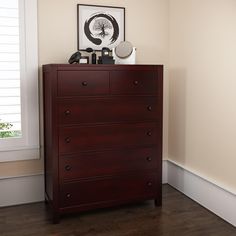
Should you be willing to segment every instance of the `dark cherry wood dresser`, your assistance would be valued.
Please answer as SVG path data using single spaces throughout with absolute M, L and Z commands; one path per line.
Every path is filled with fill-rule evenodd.
M 163 65 L 82 65 L 50 64 L 43 67 L 44 101 L 44 133 L 45 165 L 45 189 L 46 199 L 52 208 L 54 223 L 58 222 L 61 214 L 82 211 L 153 199 L 156 205 L 161 205 L 162 195 L 161 190 L 162 180 L 162 126 L 163 92 Z

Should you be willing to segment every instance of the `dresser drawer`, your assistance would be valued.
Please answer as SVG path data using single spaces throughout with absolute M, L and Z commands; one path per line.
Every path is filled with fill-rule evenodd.
M 149 174 L 143 175 L 137 174 L 139 175 L 123 176 L 100 179 L 93 179 L 76 182 L 73 183 L 63 184 L 60 189 L 60 207 L 66 207 L 76 205 L 90 204 L 97 203 L 105 201 L 119 201 L 126 200 L 126 201 L 134 199 L 141 199 L 143 200 L 156 197 L 157 196 L 158 182 L 156 174 Z
M 58 71 L 58 96 L 74 96 L 91 95 L 108 94 L 109 92 L 109 72 L 103 71 Z
M 157 72 L 153 71 L 145 71 L 139 70 L 137 71 L 114 71 L 110 72 L 110 90 L 112 94 L 157 94 L 158 92 L 158 87 Z
M 79 126 L 71 127 L 61 127 L 59 133 L 59 153 L 62 154 L 73 153 L 82 151 L 87 150 L 97 150 L 117 148 L 123 147 L 138 146 L 152 145 L 157 144 L 159 138 L 161 138 L 160 131 L 158 128 L 158 124 L 152 123 L 143 123 L 139 124 L 127 124 L 111 125 L 89 126 L 77 127 Z
M 131 121 L 144 121 L 157 120 L 160 113 L 161 106 L 159 103 L 158 97 L 125 97 L 117 99 L 106 98 L 94 99 L 85 99 L 61 100 L 58 105 L 59 116 L 59 120 L 60 124 L 92 123 L 94 122 L 98 123 L 105 122 L 120 121 L 118 122 Z
M 83 153 L 78 155 L 70 156 L 66 156 L 60 157 L 59 162 L 60 177 L 62 181 L 65 180 L 69 180 L 94 176 L 111 175 L 123 172 L 134 171 L 144 171 L 158 168 L 158 159 L 162 157 L 158 156 L 158 150 L 155 148 L 140 148 L 138 149 L 132 149 L 112 151 L 96 152 Z

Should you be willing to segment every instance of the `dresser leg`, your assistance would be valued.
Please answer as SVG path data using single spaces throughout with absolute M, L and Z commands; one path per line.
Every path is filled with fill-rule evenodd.
M 157 207 L 162 205 L 162 200 L 163 199 L 159 198 L 154 200 L 156 208 Z
M 54 224 L 58 224 L 60 221 L 60 215 L 57 213 L 53 213 L 52 219 L 53 223 Z
M 45 201 L 44 201 L 47 206 L 49 203 L 47 198 L 45 196 Z

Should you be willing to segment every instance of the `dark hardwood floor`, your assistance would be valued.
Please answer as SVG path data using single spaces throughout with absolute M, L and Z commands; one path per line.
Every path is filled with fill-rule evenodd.
M 163 185 L 163 206 L 155 208 L 153 200 L 135 205 L 96 211 L 80 214 L 76 214 L 72 216 L 64 216 L 61 220 L 60 224 L 52 225 L 44 203 L 40 203 L 2 208 L 0 210 L 0 236 L 10 236 L 14 235 L 21 236 L 45 235 L 58 236 L 65 235 L 72 236 L 76 235 L 81 236 L 168 236 L 231 236 L 236 236 L 236 228 L 227 223 L 174 189 L 167 185 Z

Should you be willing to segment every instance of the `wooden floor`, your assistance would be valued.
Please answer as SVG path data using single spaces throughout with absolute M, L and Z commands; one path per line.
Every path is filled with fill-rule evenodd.
M 97 211 L 69 216 L 62 217 L 60 224 L 53 225 L 50 220 L 46 209 L 44 203 L 40 203 L 3 208 L 0 209 L 0 236 L 30 236 L 37 235 L 44 236 L 46 235 L 57 236 L 65 235 L 72 236 L 76 235 L 81 236 L 170 236 L 236 236 L 236 229 L 183 195 L 168 185 L 163 185 L 163 206 L 155 209 L 153 201 L 146 202 L 141 204 Z

